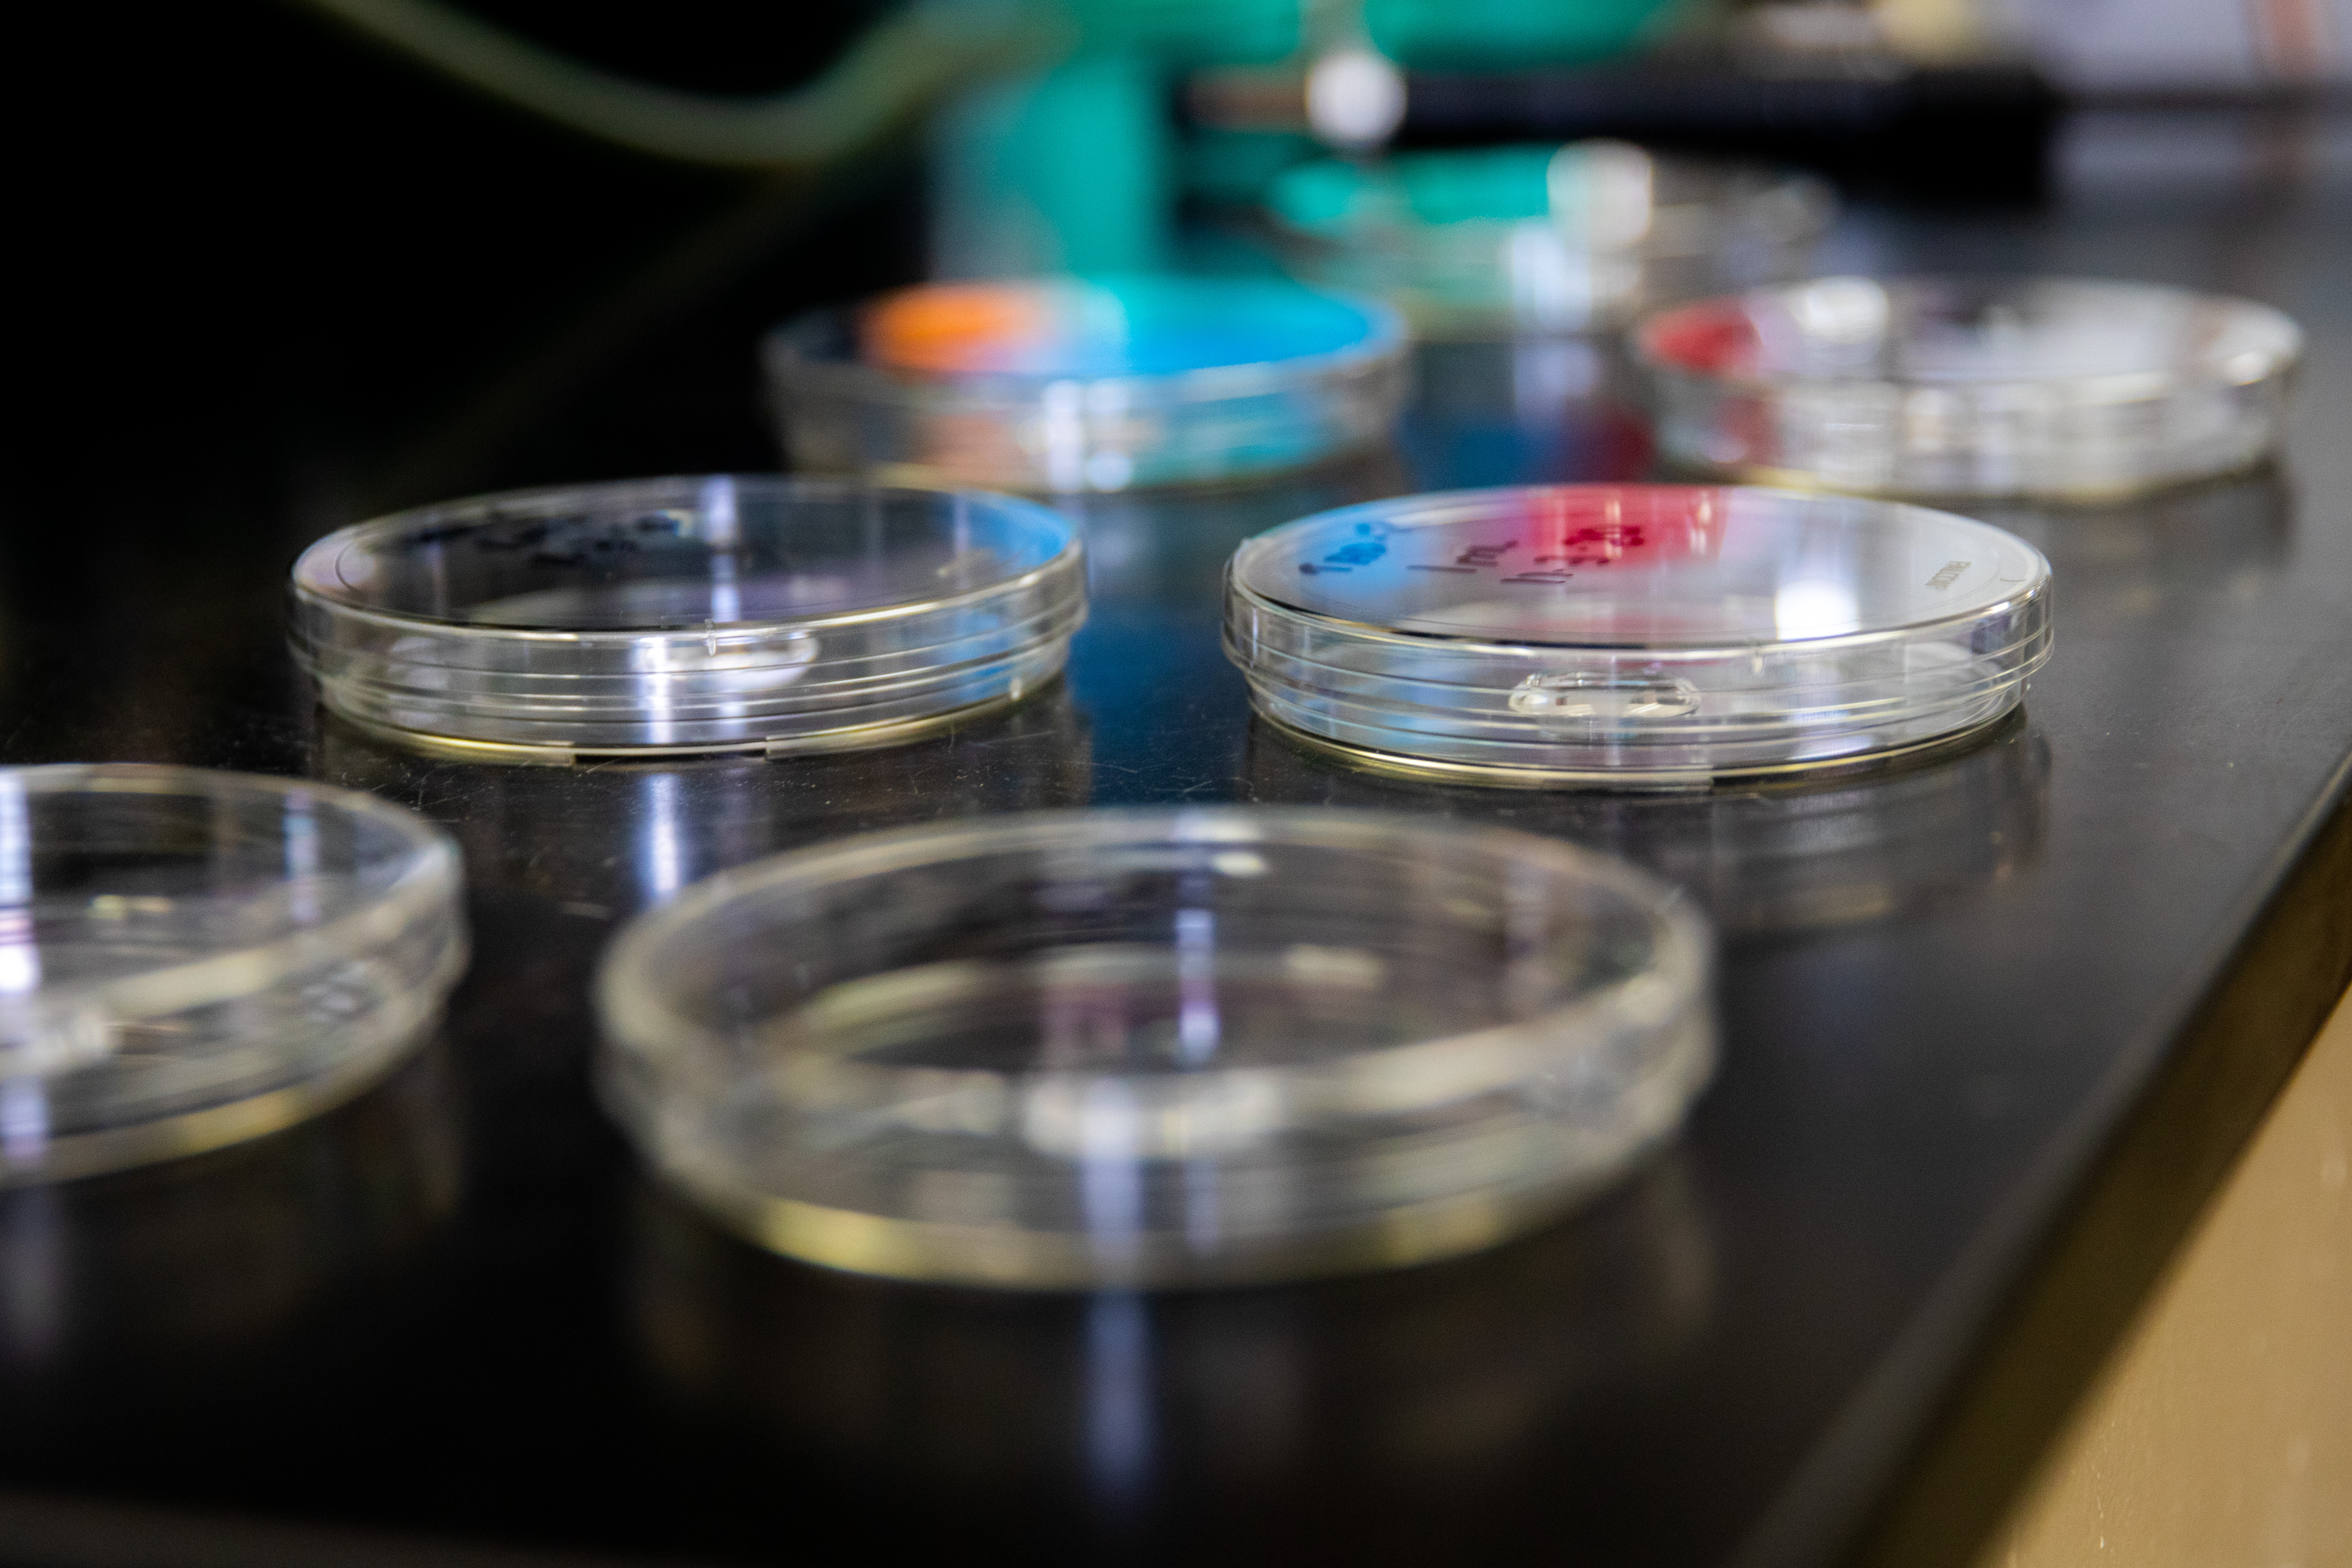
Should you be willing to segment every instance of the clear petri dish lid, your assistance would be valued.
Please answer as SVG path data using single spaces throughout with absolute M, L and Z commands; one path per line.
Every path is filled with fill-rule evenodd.
M 1617 1175 L 1675 1127 L 1712 1069 L 1711 938 L 1683 895 L 1627 865 L 1537 836 L 1370 813 L 1221 808 L 1040 813 L 866 835 L 722 874 L 631 923 L 609 951 L 598 981 L 605 1100 L 660 1173 L 730 1225 L 776 1250 L 837 1268 L 995 1286 L 1198 1285 L 1398 1266 L 1483 1247 L 1543 1221 Z
M 1977 731 L 2011 710 L 2049 650 L 2050 567 L 2023 540 L 1965 518 L 1900 504 L 1738 488 L 1636 485 L 1529 487 L 1435 494 L 1352 507 L 1291 522 L 1244 542 L 1229 567 L 1226 641 L 1262 714 L 1302 734 L 1387 763 L 1502 782 L 1688 785 L 1721 776 L 1854 763 Z
M 0 1182 L 59 1179 L 142 1163 L 259 1136 L 340 1101 L 374 1080 L 423 1039 L 466 961 L 459 854 L 447 837 L 412 813 L 362 794 L 300 782 L 162 766 L 67 764 L 0 770 L 0 1094 L 8 1113 L 0 1135 Z
M 1239 479 L 1311 466 L 1381 439 L 1404 394 L 1404 332 L 1395 314 L 1381 303 L 1266 279 L 1140 275 L 929 284 L 788 322 L 769 337 L 766 363 L 794 465 L 809 471 L 860 473 L 896 482 L 973 485 L 1034 492 L 1102 492 Z
M 1070 523 L 1052 511 L 1012 498 L 884 489 L 760 476 L 705 476 L 526 490 L 418 510 L 343 530 L 311 545 L 294 567 L 295 647 L 330 710 L 362 725 L 475 752 L 562 761 L 583 753 L 837 750 L 894 742 L 1035 689 L 1058 672 L 1085 609 L 1082 548 Z
M 1291 268 L 1307 280 L 1373 293 L 1400 306 L 1423 337 L 1476 337 L 1499 331 L 1584 331 L 1621 325 L 1643 308 L 1804 272 L 1803 258 L 1829 225 L 1836 204 L 1821 180 L 1765 167 L 1664 156 L 1620 141 L 1593 141 L 1403 153 L 1378 161 L 1330 159 L 1293 165 L 1267 188 L 1266 209 Z
M 2270 453 L 2283 432 L 2289 374 L 2301 352 L 2301 330 L 2284 313 L 2250 301 L 2141 283 L 2061 279 L 1986 279 L 1842 278 L 1759 289 L 1664 310 L 1641 323 L 1634 342 L 1658 385 L 1661 447 L 1677 461 L 1736 476 L 1873 492 L 2104 498 L 2250 468 Z

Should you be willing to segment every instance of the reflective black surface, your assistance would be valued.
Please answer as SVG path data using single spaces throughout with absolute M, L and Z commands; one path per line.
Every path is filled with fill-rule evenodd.
M 1609 374 L 1450 363 L 1392 453 L 1259 491 L 1084 502 L 1097 599 L 1066 681 L 1013 711 L 900 750 L 789 762 L 523 770 L 414 757 L 319 719 L 283 658 L 281 575 L 300 543 L 352 513 L 230 480 L 341 453 L 330 433 L 228 443 L 230 479 L 137 459 L 128 491 L 70 488 L 17 463 L 0 552 L 0 756 L 170 760 L 313 775 L 384 793 L 452 826 L 469 856 L 478 953 L 433 1057 L 336 1117 L 179 1169 L 0 1197 L 0 1497 L 133 1502 L 189 1510 L 135 1561 L 191 1560 L 238 1520 L 293 1521 L 410 1543 L 456 1540 L 649 1561 L 1557 1561 L 1665 1565 L 1820 1561 L 1863 1519 L 1939 1400 L 1966 1379 L 1993 1305 L 2033 1267 L 2032 1250 L 2339 795 L 2352 725 L 2352 212 L 2317 154 L 2190 188 L 2138 185 L 2124 125 L 2047 216 L 1927 221 L 1864 211 L 1840 231 L 1836 265 L 2105 272 L 2241 290 L 2288 309 L 2313 333 L 2294 442 L 2281 469 L 2111 510 L 1987 509 L 2046 551 L 2058 571 L 2058 649 L 2016 719 L 1960 754 L 1873 778 L 1659 799 L 1475 791 L 1365 774 L 1255 724 L 1216 638 L 1217 571 L 1240 537 L 1324 504 L 1479 479 L 1622 477 L 1632 445 Z M 966 812 L 1180 799 L 1338 802 L 1506 822 L 1622 851 L 1692 887 L 1724 928 L 1724 1068 L 1679 1143 L 1575 1218 L 1495 1253 L 1386 1278 L 1219 1294 L 1023 1298 L 893 1286 L 821 1274 L 752 1252 L 646 1186 L 590 1091 L 585 986 L 601 943 L 629 911 L 714 868 L 839 832 Z M 740 441 L 678 428 L 603 454 L 645 470 L 746 466 Z M 605 475 L 532 471 L 530 459 L 469 469 L 466 486 Z M 348 488 L 370 507 L 433 500 L 383 479 Z M 583 395 L 603 420 L 649 395 L 635 383 Z

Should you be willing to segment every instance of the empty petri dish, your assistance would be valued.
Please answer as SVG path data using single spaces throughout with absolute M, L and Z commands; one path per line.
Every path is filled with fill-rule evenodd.
M 1701 301 L 1654 315 L 1637 329 L 1635 348 L 1654 379 L 1661 448 L 1673 460 L 1727 477 L 1873 493 L 2100 500 L 2243 469 L 2265 458 L 2280 439 L 2302 331 L 2284 313 L 2249 301 L 2140 283 L 2049 279 L 1980 280 L 1841 277 Z
M 435 750 L 561 763 L 583 754 L 655 754 L 738 750 L 780 754 L 894 743 L 1038 689 L 1059 672 L 1086 607 L 1082 547 L 1068 521 L 1016 499 L 743 476 L 662 479 L 513 492 L 398 514 L 328 535 L 305 552 L 294 569 L 294 648 L 332 712 Z
M 1291 522 L 1244 542 L 1228 568 L 1225 641 L 1261 715 L 1303 737 L 1381 766 L 1497 784 L 1670 787 L 1882 760 L 1977 731 L 2013 709 L 2050 648 L 2050 570 L 2042 554 L 2016 537 L 1975 521 L 1897 503 L 1738 488 L 1592 485 L 1454 491 L 1350 507 Z
M 461 861 L 450 839 L 413 813 L 365 795 L 294 781 L 163 766 L 69 764 L 0 769 L 0 1179 L 12 1183 L 73 1177 L 198 1152 L 266 1134 L 341 1101 L 378 1079 L 425 1038 L 466 961 Z
M 781 1253 L 856 1272 L 1009 1287 L 1202 1284 L 1400 1266 L 1479 1247 L 1540 1222 L 1607 1181 L 1676 1125 L 1711 1068 L 1710 936 L 1683 895 L 1627 865 L 1533 835 L 1369 813 L 1220 808 L 1032 814 L 865 836 L 720 875 L 631 923 L 608 953 L 599 981 L 605 1100 L 664 1176 L 730 1226 Z
M 1759 167 L 1654 155 L 1628 142 L 1603 141 L 1405 153 L 1379 162 L 1331 159 L 1294 165 L 1267 189 L 1266 209 L 1288 267 L 1305 281 L 1382 297 L 1403 311 L 1418 337 L 1444 339 L 1612 329 L 1662 303 L 1804 274 L 1811 251 L 1833 217 L 1835 202 L 1827 185 L 1813 177 Z
M 812 472 L 865 474 L 884 481 L 1067 494 L 1244 479 L 1312 466 L 1381 441 L 1401 406 L 1407 382 L 1403 327 L 1387 306 L 1266 279 L 1149 277 L 927 284 L 857 307 L 820 312 L 781 327 L 766 343 L 768 374 L 794 466 Z

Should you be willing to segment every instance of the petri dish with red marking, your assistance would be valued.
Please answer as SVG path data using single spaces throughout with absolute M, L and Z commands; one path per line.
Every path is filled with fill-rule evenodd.
M 1652 315 L 1635 331 L 1635 352 L 1654 382 L 1662 451 L 1683 468 L 1749 481 L 1925 497 L 2031 496 L 2097 501 L 2252 468 L 2271 455 L 2284 427 L 2291 374 L 2301 352 L 2302 331 L 2288 316 L 2252 301 L 2142 283 L 2047 278 L 1990 280 L 1835 277 L 1700 301 Z
M 1589 485 L 1459 490 L 1349 507 L 1290 522 L 1244 542 L 1229 565 L 1224 639 L 1261 716 L 1297 737 L 1381 768 L 1503 784 L 1670 788 L 1871 763 L 1958 742 L 2008 715 L 2051 650 L 2051 567 L 2037 550 L 2001 529 L 1916 505 L 1731 486 Z
M 765 350 L 770 385 L 794 468 L 812 472 L 864 475 L 888 482 L 1049 493 L 1105 492 L 1244 480 L 1318 465 L 1385 440 L 1404 397 L 1406 342 L 1401 321 L 1386 305 L 1271 279 L 1155 276 L 933 283 L 791 321 L 771 335 Z

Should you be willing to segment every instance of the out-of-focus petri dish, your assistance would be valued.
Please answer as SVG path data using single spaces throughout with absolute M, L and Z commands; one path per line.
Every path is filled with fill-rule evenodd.
M 1403 326 L 1387 306 L 1266 279 L 1148 277 L 924 284 L 858 307 L 824 311 L 785 324 L 766 343 L 768 374 L 795 468 L 820 473 L 863 474 L 885 482 L 1072 493 L 1237 481 L 1313 466 L 1378 443 L 1392 425 L 1407 384 Z
M 1811 250 L 1834 216 L 1829 186 L 1810 175 L 1656 155 L 1623 142 L 1591 142 L 1407 153 L 1376 163 L 1332 159 L 1293 166 L 1270 185 L 1266 206 L 1288 265 L 1303 280 L 1390 300 L 1423 338 L 1473 338 L 1615 329 L 1653 306 L 1805 274 Z
M 1897 503 L 1738 488 L 1594 485 L 1464 490 L 1355 506 L 1297 521 L 1245 542 L 1228 568 L 1225 643 L 1263 716 L 1297 734 L 1376 766 L 1495 784 L 1670 788 L 1884 760 L 1976 732 L 2012 710 L 2050 649 L 2051 575 L 2043 556 L 2011 533 L 1967 519 Z
M 1982 280 L 1838 277 L 1689 304 L 1649 318 L 1637 329 L 1636 350 L 1655 381 L 1661 449 L 1675 461 L 1730 478 L 1873 493 L 1958 497 L 2013 495 L 2097 500 L 2248 468 L 2267 457 L 2281 437 L 2302 331 L 2288 316 L 2259 303 L 2148 284 L 2059 279 Z
M 0 1184 L 55 1180 L 142 1164 L 260 1137 L 340 1102 L 377 1079 L 425 1038 L 467 959 L 460 856 L 448 837 L 412 813 L 368 795 L 301 782 L 162 766 L 66 764 L 0 770 Z
M 1086 606 L 1082 547 L 1070 522 L 1018 499 L 749 476 L 709 476 L 520 491 L 410 511 L 330 534 L 305 552 L 294 569 L 294 647 L 329 709 L 353 722 L 462 754 L 565 763 L 583 754 L 656 755 L 734 750 L 781 754 L 891 744 L 1033 691 L 1059 672 Z
M 853 1271 L 1008 1288 L 1208 1284 L 1402 1266 L 1484 1247 L 1559 1214 L 1672 1131 L 1711 1070 L 1710 937 L 1683 895 L 1627 865 L 1536 836 L 1368 813 L 1214 808 L 1035 814 L 869 835 L 722 874 L 634 922 L 614 942 L 599 978 L 605 1100 L 664 1176 L 732 1227 L 781 1253 Z

